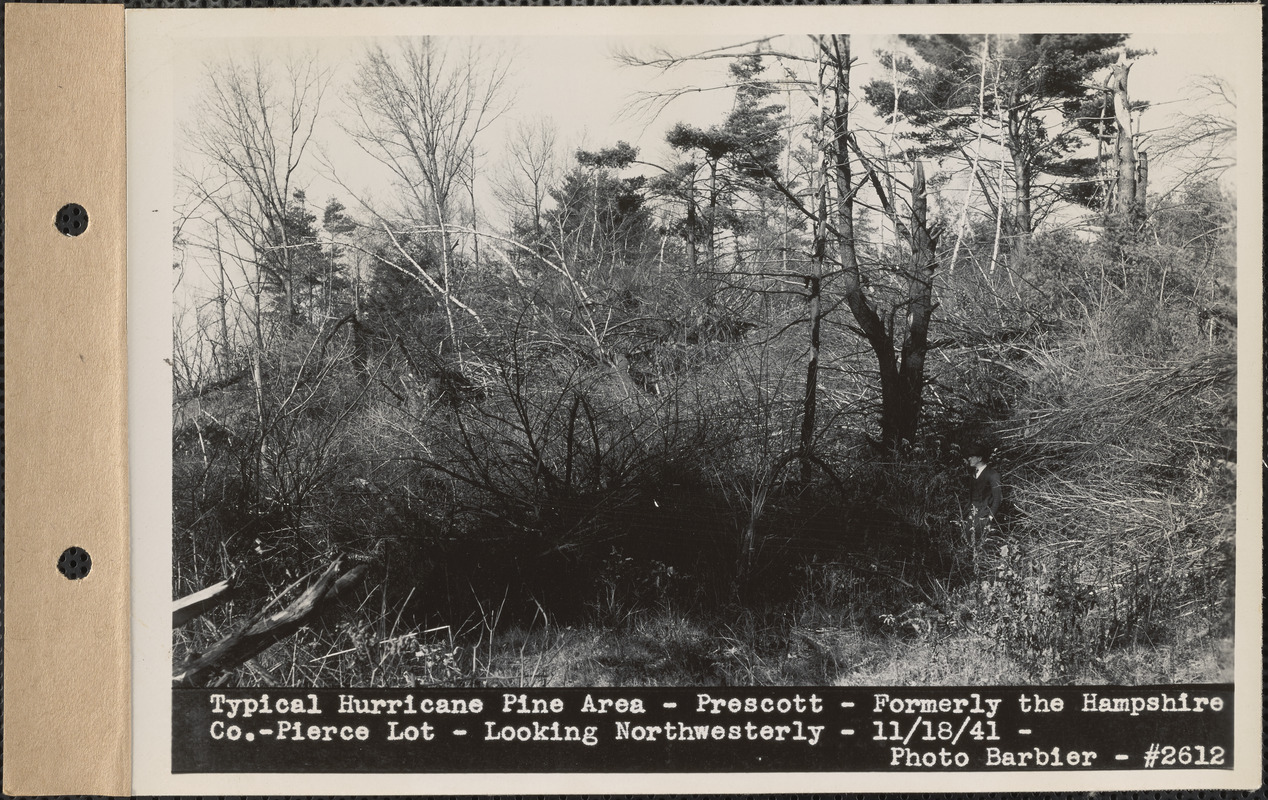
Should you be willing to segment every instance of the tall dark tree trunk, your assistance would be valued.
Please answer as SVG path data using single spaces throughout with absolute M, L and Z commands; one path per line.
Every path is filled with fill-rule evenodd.
M 1026 238 L 1033 230 L 1032 196 L 1033 192 L 1033 168 L 1026 151 L 1026 130 L 1028 121 L 1024 113 L 1015 110 L 1019 102 L 1015 94 L 1010 97 L 1010 108 L 1008 118 L 1007 148 L 1012 159 L 1014 170 L 1014 195 L 1012 227 L 1016 234 L 1018 243 L 1024 242 Z
M 834 36 L 832 42 L 835 74 L 832 122 L 832 149 L 836 189 L 836 223 L 842 284 L 846 302 L 857 325 L 876 357 L 881 387 L 881 444 L 888 449 L 896 448 L 904 439 L 913 441 L 921 413 L 925 355 L 928 347 L 928 327 L 933 308 L 932 285 L 936 239 L 930 232 L 927 219 L 927 204 L 923 167 L 917 163 L 914 176 L 911 227 L 913 258 L 907 291 L 907 324 L 901 354 L 895 352 L 893 333 L 884 323 L 867 297 L 861 274 L 854 237 L 852 168 L 849 159 L 849 98 L 850 58 L 848 36 Z
M 890 333 L 867 298 L 858 260 L 855 240 L 853 215 L 854 199 L 852 168 L 849 158 L 850 45 L 848 36 L 833 36 L 832 41 L 835 76 L 831 125 L 832 139 L 831 149 L 836 187 L 836 224 L 843 290 L 846 302 L 857 325 L 876 356 L 880 375 L 882 406 L 881 416 L 882 440 L 886 447 L 896 443 L 892 422 L 897 413 L 894 404 L 897 394 L 898 370 Z
M 811 330 L 799 446 L 802 482 L 809 483 L 812 477 L 811 462 L 817 410 L 817 389 L 821 324 L 821 284 L 828 237 L 828 202 L 829 140 L 833 127 L 828 114 L 827 95 L 825 80 L 827 68 L 822 52 L 819 57 L 818 84 L 818 115 L 817 130 L 820 152 L 815 178 L 815 225 L 810 274 L 806 276 Z
M 1016 183 L 1017 197 L 1015 207 L 1014 229 L 1020 237 L 1024 237 L 1033 231 L 1033 218 L 1031 197 L 1033 190 L 1033 184 L 1030 166 L 1023 156 L 1018 156 L 1015 160 L 1014 166 L 1017 174 Z
M 917 161 L 913 166 L 911 235 L 912 241 L 912 257 L 907 290 L 907 328 L 902 347 L 897 386 L 898 396 L 895 403 L 894 442 L 914 441 L 923 405 L 924 367 L 928 344 L 928 329 L 933 310 L 932 289 L 936 259 L 937 234 L 931 231 L 928 220 L 926 187 L 923 165 Z

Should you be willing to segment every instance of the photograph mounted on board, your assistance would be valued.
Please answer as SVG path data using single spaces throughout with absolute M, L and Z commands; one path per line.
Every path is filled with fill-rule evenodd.
M 892 35 L 214 38 L 185 40 L 173 57 L 171 569 L 175 685 L 247 687 L 926 686 L 1215 683 L 1232 682 L 1237 441 L 1236 90 L 1217 35 L 1017 33 Z

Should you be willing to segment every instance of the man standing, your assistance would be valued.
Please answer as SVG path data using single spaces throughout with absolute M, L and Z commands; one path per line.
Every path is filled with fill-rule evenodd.
M 967 460 L 972 475 L 970 493 L 971 508 L 969 518 L 966 522 L 966 533 L 970 538 L 972 546 L 976 549 L 978 543 L 986 538 L 994 521 L 1002 500 L 1002 487 L 999 473 L 988 465 L 988 453 L 983 449 L 970 450 Z

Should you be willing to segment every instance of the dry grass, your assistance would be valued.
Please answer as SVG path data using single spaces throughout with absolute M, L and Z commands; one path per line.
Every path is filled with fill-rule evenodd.
M 890 685 L 1011 685 L 1033 683 L 1032 675 L 1003 653 L 999 644 L 981 635 L 962 633 L 935 639 L 924 639 L 911 641 L 891 640 L 869 662 L 837 679 L 834 685 L 847 686 Z
M 469 686 L 504 687 L 796 685 L 1015 685 L 1043 683 L 1134 684 L 1230 681 L 1233 644 L 1204 630 L 1191 630 L 1181 644 L 1154 646 L 1143 642 L 1120 648 L 1068 675 L 1047 674 L 1016 659 L 998 639 L 963 627 L 948 626 L 900 635 L 830 625 L 762 627 L 750 616 L 738 624 L 710 626 L 666 608 L 637 615 L 619 629 L 590 626 L 557 627 L 547 624 L 481 632 L 464 645 L 449 627 L 399 632 L 381 639 L 364 625 L 335 624 L 323 629 L 307 629 L 253 659 L 230 676 L 229 683 L 240 686 L 410 687 Z M 199 637 L 184 632 L 180 651 Z

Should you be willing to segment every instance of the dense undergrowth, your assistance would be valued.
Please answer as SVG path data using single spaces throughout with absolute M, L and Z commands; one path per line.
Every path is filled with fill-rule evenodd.
M 1236 414 L 1230 232 L 1185 242 L 1187 219 L 1159 218 L 1149 237 L 1083 242 L 1067 234 L 1038 235 L 1004 272 L 990 273 L 970 242 L 942 300 L 942 343 L 931 360 L 922 435 L 887 453 L 872 442 L 872 382 L 849 330 L 826 331 L 827 372 L 815 462 L 803 473 L 789 425 L 800 399 L 799 345 L 763 333 L 786 323 L 776 312 L 765 329 L 696 339 L 653 391 L 637 391 L 608 365 L 578 365 L 514 327 L 471 348 L 467 397 L 431 393 L 423 404 L 359 389 L 353 375 L 330 377 L 321 389 L 330 396 L 264 442 L 245 435 L 253 398 L 244 386 L 203 394 L 178 408 L 174 444 L 174 591 L 177 597 L 235 575 L 237 599 L 176 633 L 176 659 L 205 648 L 277 593 L 340 554 L 370 565 L 365 583 L 311 625 L 237 670 L 229 679 L 244 685 L 433 686 L 562 686 L 566 685 L 1146 683 L 1223 680 L 1231 675 Z M 988 444 L 1007 487 L 999 523 L 976 549 L 965 537 L 965 447 Z

